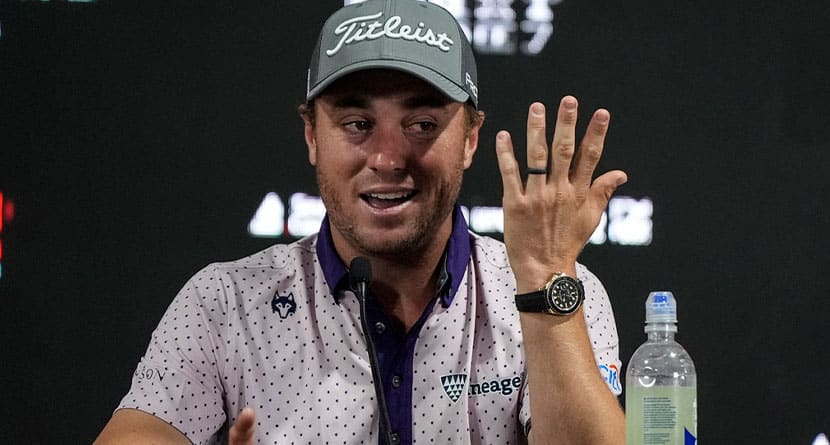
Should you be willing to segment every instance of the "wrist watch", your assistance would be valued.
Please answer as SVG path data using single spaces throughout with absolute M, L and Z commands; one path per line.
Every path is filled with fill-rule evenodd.
M 521 312 L 541 312 L 556 315 L 568 315 L 578 310 L 584 299 L 584 288 L 580 280 L 569 276 L 557 271 L 545 285 L 537 291 L 521 294 L 516 294 L 515 299 L 516 307 Z

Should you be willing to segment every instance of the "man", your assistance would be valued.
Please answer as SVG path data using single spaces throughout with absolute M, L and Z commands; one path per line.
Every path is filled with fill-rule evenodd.
M 576 261 L 615 188 L 627 180 L 618 170 L 591 180 L 611 116 L 604 110 L 595 111 L 578 151 L 576 134 L 577 100 L 565 96 L 558 107 L 552 146 L 546 141 L 546 107 L 532 103 L 528 114 L 527 181 L 523 182 L 509 132 L 500 131 L 495 142 L 504 189 L 505 244 L 469 233 L 457 202 L 464 170 L 471 165 L 483 119 L 478 103 L 475 63 L 468 42 L 450 14 L 436 5 L 408 0 L 372 0 L 337 11 L 324 25 L 309 69 L 308 103 L 301 108 L 310 163 L 314 166 L 327 215 L 318 234 L 287 245 L 279 245 L 239 261 L 210 265 L 187 282 L 164 316 L 135 375 L 131 389 L 99 437 L 97 443 L 204 443 L 226 436 L 230 443 L 523 443 L 622 443 L 625 423 L 618 402 L 598 371 L 598 364 L 618 363 L 616 330 L 607 294 L 594 276 Z M 365 312 L 378 361 L 375 369 L 361 327 L 361 291 L 349 266 L 358 256 L 368 259 L 372 272 L 369 288 Z

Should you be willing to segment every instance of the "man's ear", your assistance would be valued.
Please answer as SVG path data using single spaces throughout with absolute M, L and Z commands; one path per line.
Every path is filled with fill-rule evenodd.
M 314 130 L 314 125 L 311 120 L 310 116 L 307 114 L 303 114 L 302 116 L 304 123 L 304 135 L 308 150 L 308 158 L 311 165 L 316 166 L 317 160 L 317 155 L 316 151 L 317 149 L 316 138 Z
M 468 130 L 465 142 L 464 155 L 464 169 L 469 168 L 472 163 L 473 157 L 477 149 L 479 140 L 479 132 L 484 122 L 485 117 L 483 111 L 477 111 L 479 118 L 475 124 Z

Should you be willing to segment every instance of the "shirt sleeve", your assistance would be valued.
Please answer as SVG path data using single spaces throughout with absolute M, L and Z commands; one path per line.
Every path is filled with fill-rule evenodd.
M 198 273 L 186 283 L 168 308 L 154 332 L 146 352 L 139 362 L 133 376 L 131 388 L 117 408 L 132 408 L 146 412 L 164 420 L 183 433 L 194 443 L 206 444 L 226 422 L 220 373 L 220 358 L 225 355 L 220 349 L 223 342 L 217 341 L 226 327 L 227 312 L 219 277 L 208 267 Z
M 585 291 L 585 300 L 583 304 L 583 311 L 594 356 L 600 374 L 611 392 L 617 396 L 622 395 L 621 375 L 620 377 L 621 362 L 619 358 L 619 339 L 615 319 L 609 297 L 604 287 L 598 278 L 582 264 L 577 264 L 577 276 L 582 281 Z M 524 378 L 519 410 L 519 419 L 526 436 L 529 432 L 531 427 L 528 378 Z
M 619 339 L 615 319 L 609 297 L 604 287 L 598 278 L 583 265 L 577 264 L 577 273 L 585 288 L 584 315 L 588 329 L 588 334 L 599 371 L 609 389 L 617 396 L 622 395 L 621 375 L 620 377 L 621 363 L 619 356 Z

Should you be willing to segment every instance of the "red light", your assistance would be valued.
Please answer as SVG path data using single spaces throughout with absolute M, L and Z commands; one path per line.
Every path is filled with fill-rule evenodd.
M 5 203 L 2 202 L 2 198 L 0 196 L 0 203 L 2 210 L 3 215 L 0 219 L 4 219 L 7 223 L 12 221 L 15 215 L 15 211 L 14 202 L 8 199 L 5 200 Z M 2 226 L 0 226 L 0 231 L 2 230 Z
M 2 233 L 3 227 L 3 222 L 5 218 L 6 213 L 4 200 L 2 191 L 1 193 L 0 191 L 0 210 L 2 210 L 2 214 L 0 214 L 0 233 Z M 0 260 L 2 260 L 2 239 L 0 239 Z M 2 272 L 1 270 L 0 273 Z

